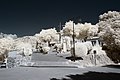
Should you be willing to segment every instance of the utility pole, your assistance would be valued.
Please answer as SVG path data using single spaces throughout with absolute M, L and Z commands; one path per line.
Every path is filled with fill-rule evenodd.
M 61 44 L 61 31 L 60 33 L 61 29 L 61 23 L 60 21 L 59 28 L 59 41 Z
M 75 39 L 74 26 L 74 21 L 73 24 L 73 38 L 72 36 L 73 40 L 73 56 L 72 54 L 73 58 L 73 61 L 75 61 L 75 56 L 76 58 L 75 53 Z

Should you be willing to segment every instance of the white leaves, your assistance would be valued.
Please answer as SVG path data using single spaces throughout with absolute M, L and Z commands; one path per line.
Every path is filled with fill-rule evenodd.
M 13 46 L 14 41 L 11 37 L 11 39 L 6 38 L 2 38 L 1 40 L 0 38 L 0 54 L 4 54 L 4 51 L 7 50 L 11 50 L 11 49 Z
M 74 33 L 76 37 L 76 38 L 83 39 L 86 37 L 93 36 L 97 34 L 98 30 L 98 29 L 97 25 L 93 25 L 90 23 L 86 23 L 84 24 L 80 23 L 76 24 L 72 22 L 74 21 L 70 21 L 65 23 L 65 27 L 63 27 L 63 31 L 64 35 L 68 36 L 72 36 L 73 34 L 73 24 L 74 26 Z
M 70 21 L 65 23 L 65 27 L 63 27 L 64 36 L 65 35 L 69 35 L 67 36 L 73 35 L 73 24 L 74 26 L 73 21 Z
M 88 31 L 88 35 L 91 36 L 97 35 L 98 31 L 98 26 L 97 25 L 95 26 L 96 25 L 91 25 L 91 26 Z
M 54 29 L 56 28 L 51 29 L 53 28 L 49 29 L 43 30 L 39 33 L 41 34 L 36 34 L 35 36 L 44 41 L 50 41 L 58 39 L 58 36 L 56 35 L 58 35 L 56 30 Z
M 112 19 L 113 20 L 120 19 L 120 14 L 119 16 L 120 12 L 114 11 L 108 11 L 108 13 L 104 13 L 104 14 L 99 16 L 100 20 L 102 21 L 111 20 Z
M 108 13 L 104 13 L 103 15 L 100 15 L 100 22 L 98 23 L 99 27 L 99 32 L 100 30 L 99 35 L 109 47 L 114 46 L 118 45 L 116 46 L 119 47 L 120 47 L 120 12 L 112 11 L 108 11 Z

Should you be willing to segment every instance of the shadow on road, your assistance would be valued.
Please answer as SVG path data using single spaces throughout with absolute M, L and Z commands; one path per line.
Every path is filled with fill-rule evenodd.
M 105 66 L 102 67 L 114 68 L 120 69 L 120 65 L 107 65 Z
M 70 75 L 66 75 L 66 77 L 61 79 L 53 78 L 49 79 L 52 80 L 120 80 L 120 73 L 110 73 L 96 72 L 90 72 L 92 71 L 82 74 Z M 69 78 L 66 78 L 67 77 Z

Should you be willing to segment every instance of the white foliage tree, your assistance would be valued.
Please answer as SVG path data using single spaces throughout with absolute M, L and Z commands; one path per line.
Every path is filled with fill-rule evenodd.
M 73 21 L 70 21 L 65 23 L 65 27 L 63 27 L 63 31 L 64 35 L 69 36 L 73 35 Z
M 17 37 L 17 35 L 15 34 L 8 34 L 0 33 L 0 38 L 9 38 L 16 39 Z
M 98 24 L 99 26 L 99 34 L 100 38 L 104 40 L 105 44 L 107 44 L 109 48 L 120 48 L 120 12 L 112 11 L 114 12 L 110 11 L 107 13 L 102 14 L 104 15 L 100 15 L 100 20 Z
M 23 42 L 24 43 L 28 43 L 32 45 L 32 49 L 33 47 L 35 50 L 36 46 L 36 42 L 38 39 L 34 36 L 26 36 L 22 37 L 15 39 L 15 44 L 17 44 Z
M 97 25 L 93 25 L 90 23 L 86 23 L 84 24 L 80 23 L 76 24 L 72 22 L 74 21 L 70 21 L 65 23 L 65 27 L 63 27 L 63 34 L 66 36 L 72 36 L 73 34 L 73 26 L 74 24 L 74 29 L 75 37 L 79 39 L 83 39 L 87 37 L 94 36 L 97 34 L 98 29 Z
M 114 11 L 108 11 L 108 13 L 105 13 L 99 16 L 100 20 L 98 24 L 99 28 L 99 35 L 100 37 L 104 42 L 107 46 L 107 48 L 112 54 L 112 52 L 117 53 L 119 53 L 120 49 L 120 12 Z M 117 54 L 112 57 L 118 57 L 119 56 L 119 60 L 120 60 L 120 56 L 118 54 Z
M 55 41 L 59 40 L 57 32 L 54 27 L 52 30 L 52 28 L 50 29 L 43 30 L 39 33 L 41 34 L 36 34 L 35 36 L 39 38 L 41 41 L 48 42 Z
M 0 54 L 3 54 L 7 51 L 5 50 L 9 51 L 13 49 L 13 45 L 14 41 L 12 38 L 3 38 L 1 39 L 0 40 Z

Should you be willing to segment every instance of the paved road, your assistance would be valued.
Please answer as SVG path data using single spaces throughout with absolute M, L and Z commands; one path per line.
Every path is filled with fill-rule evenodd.
M 67 62 L 69 61 L 66 59 L 65 60 L 65 56 L 69 56 L 69 54 L 58 54 L 58 55 L 55 53 L 44 54 L 44 55 L 40 53 L 35 53 L 33 54 L 32 55 L 32 62 L 34 62 L 34 66 L 40 66 L 44 67 L 42 66 L 46 67 L 44 66 L 48 67 L 46 66 L 52 67 L 50 66 L 54 67 L 58 67 L 56 66 L 63 67 L 61 66 L 66 67 L 72 67 L 70 66 L 74 67 L 76 66 L 70 65 L 69 66 Z
M 20 67 L 5 69 L 0 69 L 0 80 L 50 80 L 51 78 L 55 78 L 60 79 L 64 77 L 66 77 L 66 75 L 68 75 L 73 74 L 71 75 L 81 74 L 91 71 L 99 72 L 103 72 L 107 73 L 109 72 L 116 73 L 120 73 L 120 69 L 114 68 L 103 67 L 99 67 L 83 68 L 78 68 L 74 66 L 70 65 L 69 66 L 66 62 L 67 60 L 63 57 L 62 56 L 63 54 L 59 55 L 54 54 L 56 53 L 48 54 L 45 55 L 38 53 L 32 55 L 32 61 L 36 62 L 35 63 L 35 66 L 30 66 Z M 64 54 L 65 55 L 63 56 L 68 56 L 68 54 Z
M 59 62 L 63 62 L 68 61 L 63 57 L 61 56 L 56 54 L 56 53 L 45 54 L 39 53 L 35 53 L 33 54 L 32 55 L 32 61 L 50 61 L 50 62 L 54 61 Z
M 2 69 L 0 69 L 0 80 L 50 80 L 51 78 L 55 78 L 60 79 L 66 76 L 67 75 L 73 74 L 72 75 L 78 74 L 82 74 L 90 71 L 101 72 L 108 72 L 106 73 L 110 72 L 115 73 L 120 73 L 120 69 L 113 68 L 101 67 L 84 68 L 59 68 L 61 67 L 57 68 L 48 68 L 44 67 L 40 68 L 36 67 L 20 67 L 16 68 Z M 108 77 L 110 77 L 109 75 Z

